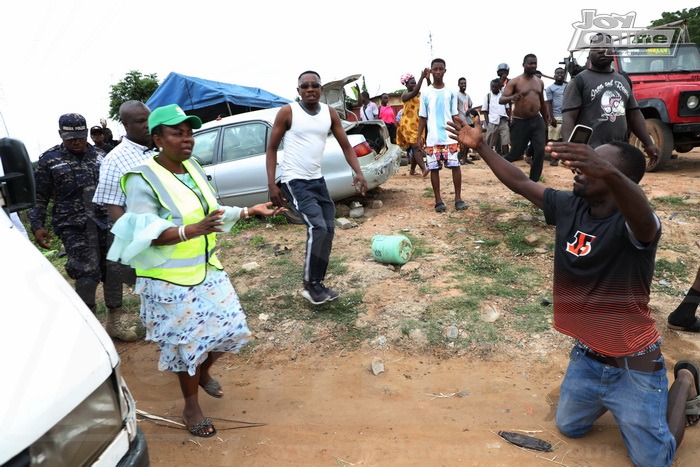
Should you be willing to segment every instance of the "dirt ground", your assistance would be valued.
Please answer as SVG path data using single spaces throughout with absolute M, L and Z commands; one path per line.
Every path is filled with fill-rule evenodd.
M 415 348 L 371 341 L 351 351 L 315 335 L 303 346 L 285 340 L 285 334 L 266 335 L 261 317 L 248 310 L 249 324 L 256 338 L 274 340 L 274 345 L 259 345 L 250 354 L 225 356 L 215 367 L 214 375 L 224 387 L 225 397 L 217 400 L 200 391 L 200 400 L 205 414 L 214 420 L 219 435 L 208 439 L 194 438 L 181 428 L 145 419 L 139 423 L 147 438 L 152 465 L 313 465 L 326 466 L 433 465 L 542 466 L 547 465 L 590 466 L 631 466 L 616 423 L 608 413 L 600 419 L 587 437 L 569 440 L 559 435 L 553 421 L 561 381 L 567 364 L 570 340 L 553 331 L 539 333 L 516 345 L 486 355 L 476 352 L 461 352 L 446 356 Z M 431 197 L 424 196 L 430 180 L 408 175 L 406 166 L 372 196 L 383 201 L 383 207 L 371 211 L 357 228 L 337 231 L 333 255 L 349 255 L 348 268 L 371 268 L 364 253 L 358 254 L 355 239 L 380 233 L 393 234 L 402 228 L 429 234 L 455 218 L 467 229 L 480 213 L 479 204 L 517 199 L 498 182 L 482 160 L 463 167 L 463 197 L 471 208 L 456 213 L 450 174 L 442 171 L 442 190 L 449 212 L 435 214 Z M 154 343 L 117 343 L 122 360 L 122 371 L 140 410 L 179 422 L 183 404 L 175 374 L 157 371 L 158 352 Z M 672 159 L 665 171 L 647 174 L 641 184 L 649 197 L 684 196 L 687 203 L 700 204 L 700 151 Z M 368 312 L 362 319 L 388 320 L 387 301 L 401 299 L 403 306 L 424 306 L 427 299 L 397 274 L 369 282 L 363 300 Z M 690 246 L 700 239 L 699 220 L 657 210 L 665 228 L 658 258 L 688 260 L 693 275 L 699 262 L 682 251 L 700 252 L 700 248 Z M 681 358 L 698 358 L 699 336 L 666 330 L 665 317 L 677 304 L 679 298 L 663 294 L 652 297 L 651 305 L 665 341 L 663 348 L 671 381 L 673 364 Z M 530 434 L 554 444 L 554 452 L 537 453 L 515 447 L 498 436 L 500 430 Z M 689 428 L 674 465 L 695 466 L 700 452 L 700 427 Z M 570 189 L 572 176 L 566 168 L 544 165 L 545 184 L 558 188 Z M 419 267 L 440 270 L 440 255 L 419 259 Z M 551 270 L 551 253 L 542 253 L 535 264 Z M 371 368 L 374 359 L 382 360 L 385 371 L 375 375 Z M 687 290 L 693 277 L 689 274 L 686 281 L 674 285 L 680 291 Z M 236 289 L 250 287 L 239 277 L 233 278 Z M 341 277 L 329 283 L 343 293 Z M 515 164 L 527 170 L 523 161 Z M 438 243 L 450 239 L 435 237 Z

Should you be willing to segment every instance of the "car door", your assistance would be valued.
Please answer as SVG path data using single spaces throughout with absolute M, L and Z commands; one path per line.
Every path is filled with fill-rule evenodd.
M 217 191 L 221 204 L 231 206 L 250 206 L 268 201 L 267 177 L 265 163 L 265 151 L 270 128 L 266 122 L 258 121 L 250 121 L 220 127 L 196 134 L 194 156 L 201 162 L 211 179 L 212 184 Z M 214 149 L 213 156 L 209 159 L 210 147 Z

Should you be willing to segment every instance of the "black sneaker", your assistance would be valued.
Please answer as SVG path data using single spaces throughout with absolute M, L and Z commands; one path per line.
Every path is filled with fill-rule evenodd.
M 308 300 L 311 304 L 318 305 L 322 304 L 329 300 L 330 298 L 320 283 L 311 283 L 303 289 L 301 293 L 301 296 Z
M 322 283 L 320 283 L 320 285 L 321 289 L 325 292 L 328 297 L 328 301 L 332 301 L 338 298 L 339 297 L 339 293 L 327 287 Z

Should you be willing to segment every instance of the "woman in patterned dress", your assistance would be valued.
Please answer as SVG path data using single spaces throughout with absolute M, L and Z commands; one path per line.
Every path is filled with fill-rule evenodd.
M 149 118 L 149 130 L 160 153 L 123 176 L 121 182 L 126 195 L 126 213 L 113 226 L 115 239 L 108 258 L 135 267 L 137 276 L 136 291 L 141 297 L 141 319 L 147 332 L 146 339 L 157 343 L 160 350 L 158 369 L 177 373 L 184 401 L 183 420 L 189 432 L 194 436 L 209 437 L 217 433 L 211 419 L 204 417 L 198 401 L 199 386 L 212 397 L 223 397 L 221 386 L 211 375 L 212 364 L 226 352 L 237 353 L 250 337 L 245 315 L 229 278 L 215 255 L 216 234 L 228 231 L 239 220 L 255 215 L 275 215 L 284 209 L 270 209 L 271 203 L 259 204 L 249 208 L 218 206 L 215 194 L 199 164 L 191 157 L 194 144 L 192 129 L 201 128 L 201 120 L 195 116 L 188 116 L 175 104 L 154 109 Z
M 420 89 L 424 80 L 429 83 L 430 69 L 425 68 L 419 78 L 417 84 L 413 75 L 407 73 L 401 76 L 401 83 L 406 86 L 407 91 L 402 94 L 401 98 L 404 104 L 402 115 L 397 131 L 396 139 L 397 145 L 406 150 L 410 164 L 410 174 L 414 176 L 416 165 L 420 167 L 423 178 L 431 172 L 425 167 L 423 148 L 417 145 L 419 123 Z

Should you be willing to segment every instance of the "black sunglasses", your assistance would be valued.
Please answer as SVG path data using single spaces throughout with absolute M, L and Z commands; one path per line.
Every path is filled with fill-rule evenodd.
M 310 82 L 304 82 L 299 85 L 299 88 L 304 90 L 309 88 L 310 87 L 314 89 L 319 89 L 321 86 L 322 85 L 318 82 L 314 82 L 308 83 Z

